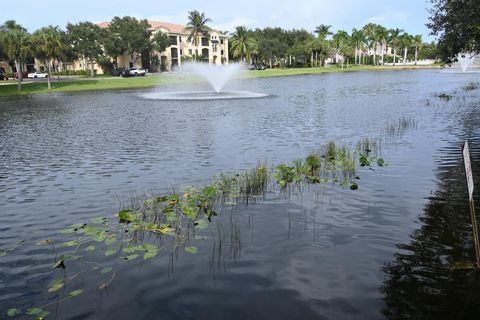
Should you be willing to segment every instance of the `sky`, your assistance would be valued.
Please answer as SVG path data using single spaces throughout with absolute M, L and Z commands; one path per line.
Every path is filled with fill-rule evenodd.
M 332 25 L 332 31 L 343 30 L 350 32 L 353 28 L 361 28 L 369 22 L 377 23 L 389 28 L 400 28 L 411 34 L 421 34 L 427 42 L 434 40 L 425 24 L 428 22 L 430 4 L 429 0 L 298 0 L 291 1 L 277 0 L 245 0 L 235 3 L 230 0 L 169 0 L 40 0 L 24 0 L 10 1 L 2 0 L 2 19 L 7 20 L 14 19 L 32 32 L 45 25 L 57 25 L 64 29 L 68 22 L 90 21 L 95 22 L 109 21 L 112 17 L 129 15 L 137 18 L 186 24 L 189 11 L 196 10 L 203 12 L 212 20 L 211 26 L 220 31 L 232 31 L 235 26 L 242 25 L 252 28 L 275 27 L 305 29 L 311 32 L 320 24 Z

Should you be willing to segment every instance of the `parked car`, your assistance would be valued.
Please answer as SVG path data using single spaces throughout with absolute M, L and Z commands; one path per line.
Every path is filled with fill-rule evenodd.
M 5 81 L 9 79 L 4 73 L 0 73 L 0 80 L 4 80 Z
M 117 68 L 112 70 L 112 75 L 115 76 L 121 76 L 125 70 L 125 68 Z
M 22 80 L 24 78 L 26 78 L 28 77 L 28 73 L 27 71 L 23 71 L 21 72 L 22 76 Z M 15 78 L 17 79 L 19 78 L 19 74 L 17 71 L 15 74 Z
M 254 62 L 254 64 L 250 64 L 248 68 L 250 70 L 265 70 L 266 68 L 266 66 L 262 63 L 255 64 Z
M 27 77 L 30 78 L 48 78 L 48 74 L 44 72 L 43 72 L 35 71 L 37 72 L 29 73 Z
M 140 68 L 132 67 L 134 68 L 130 68 L 123 71 L 122 76 L 123 77 L 129 77 L 140 76 L 144 76 L 146 75 L 146 71 L 144 68 Z

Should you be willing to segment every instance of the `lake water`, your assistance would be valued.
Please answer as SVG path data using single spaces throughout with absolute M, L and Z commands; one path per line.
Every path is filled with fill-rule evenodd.
M 142 98 L 146 91 L 55 94 L 0 99 L 0 253 L 0 313 L 4 318 L 8 309 L 42 307 L 55 319 L 461 319 L 478 319 L 480 312 L 480 281 L 478 272 L 456 266 L 475 261 L 461 145 L 469 139 L 475 183 L 480 181 L 480 92 L 477 74 L 452 74 L 430 71 L 366 72 L 300 76 L 237 81 L 230 88 L 270 94 L 268 98 L 208 101 L 156 101 Z M 95 264 L 94 271 L 86 273 L 70 268 L 73 262 L 66 261 L 67 269 L 53 269 L 52 247 L 34 244 L 43 239 L 54 239 L 62 253 L 60 229 L 101 216 L 110 218 L 138 195 L 204 184 L 222 172 L 236 172 L 253 167 L 261 160 L 273 166 L 300 158 L 330 141 L 353 146 L 365 138 L 380 142 L 376 152 L 389 164 L 383 168 L 359 168 L 359 191 L 334 185 L 317 188 L 293 189 L 290 194 L 270 193 L 249 206 L 222 211 L 208 227 L 209 239 L 196 241 L 197 255 L 178 250 L 173 255 L 166 251 L 147 261 L 118 261 L 118 257 L 95 252 L 84 264 Z M 47 289 L 52 280 L 67 277 L 71 282 L 61 290 L 50 294 Z M 116 271 L 103 274 L 95 270 L 114 264 Z M 69 292 L 78 289 L 84 290 L 80 296 L 68 298 Z M 219 239 L 226 238 L 220 253 Z

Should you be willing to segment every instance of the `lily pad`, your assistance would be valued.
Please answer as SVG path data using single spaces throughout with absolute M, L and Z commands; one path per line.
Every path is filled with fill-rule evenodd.
M 26 310 L 26 315 L 35 316 L 40 314 L 44 312 L 44 310 L 40 308 L 30 308 Z
M 139 255 L 138 254 L 135 254 L 127 256 L 123 259 L 127 261 L 133 260 L 137 258 L 138 258 Z
M 69 293 L 69 296 L 73 297 L 78 296 L 82 294 L 84 290 L 82 289 L 77 289 L 79 290 L 75 290 Z
M 115 248 L 110 248 L 105 251 L 105 256 L 109 256 L 114 255 L 117 251 L 117 249 Z
M 15 317 L 21 314 L 21 310 L 20 310 L 16 308 L 10 308 L 9 310 L 8 308 L 7 315 L 10 317 Z
M 77 241 L 73 240 L 71 241 L 70 241 L 63 243 L 63 246 L 71 247 L 72 246 L 76 246 L 80 243 Z
M 36 245 L 49 245 L 53 244 L 53 240 L 49 239 L 43 239 L 45 240 L 41 240 L 37 242 L 36 241 Z
M 93 252 L 96 248 L 95 246 L 91 245 L 89 246 L 86 248 L 85 247 L 85 251 L 89 252 L 89 253 Z
M 59 290 L 64 287 L 65 283 L 64 284 L 63 280 L 58 279 L 49 284 L 48 291 L 49 293 L 53 293 Z
M 114 269 L 110 266 L 108 266 L 103 268 L 102 268 L 100 272 L 102 273 L 100 274 L 105 274 L 110 272 Z
M 186 246 L 184 250 L 188 253 L 193 254 L 197 254 L 198 252 L 198 248 L 193 246 L 188 246 L 187 248 Z

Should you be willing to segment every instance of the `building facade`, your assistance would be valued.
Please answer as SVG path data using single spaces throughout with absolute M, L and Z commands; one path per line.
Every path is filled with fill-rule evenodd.
M 151 27 L 152 36 L 158 32 L 162 32 L 167 34 L 170 40 L 170 45 L 162 52 L 154 52 L 160 63 L 161 69 L 168 71 L 172 71 L 181 66 L 182 62 L 195 59 L 197 61 L 201 61 L 206 63 L 219 65 L 224 64 L 228 64 L 228 36 L 225 35 L 215 30 L 211 31 L 208 37 L 201 37 L 197 46 L 193 45 L 193 41 L 188 41 L 189 34 L 184 25 L 157 21 L 148 21 Z M 142 67 L 140 56 L 133 59 L 128 55 L 124 55 L 117 58 L 117 68 Z M 98 24 L 102 27 L 108 27 L 108 22 Z M 85 67 L 86 63 L 82 65 Z

